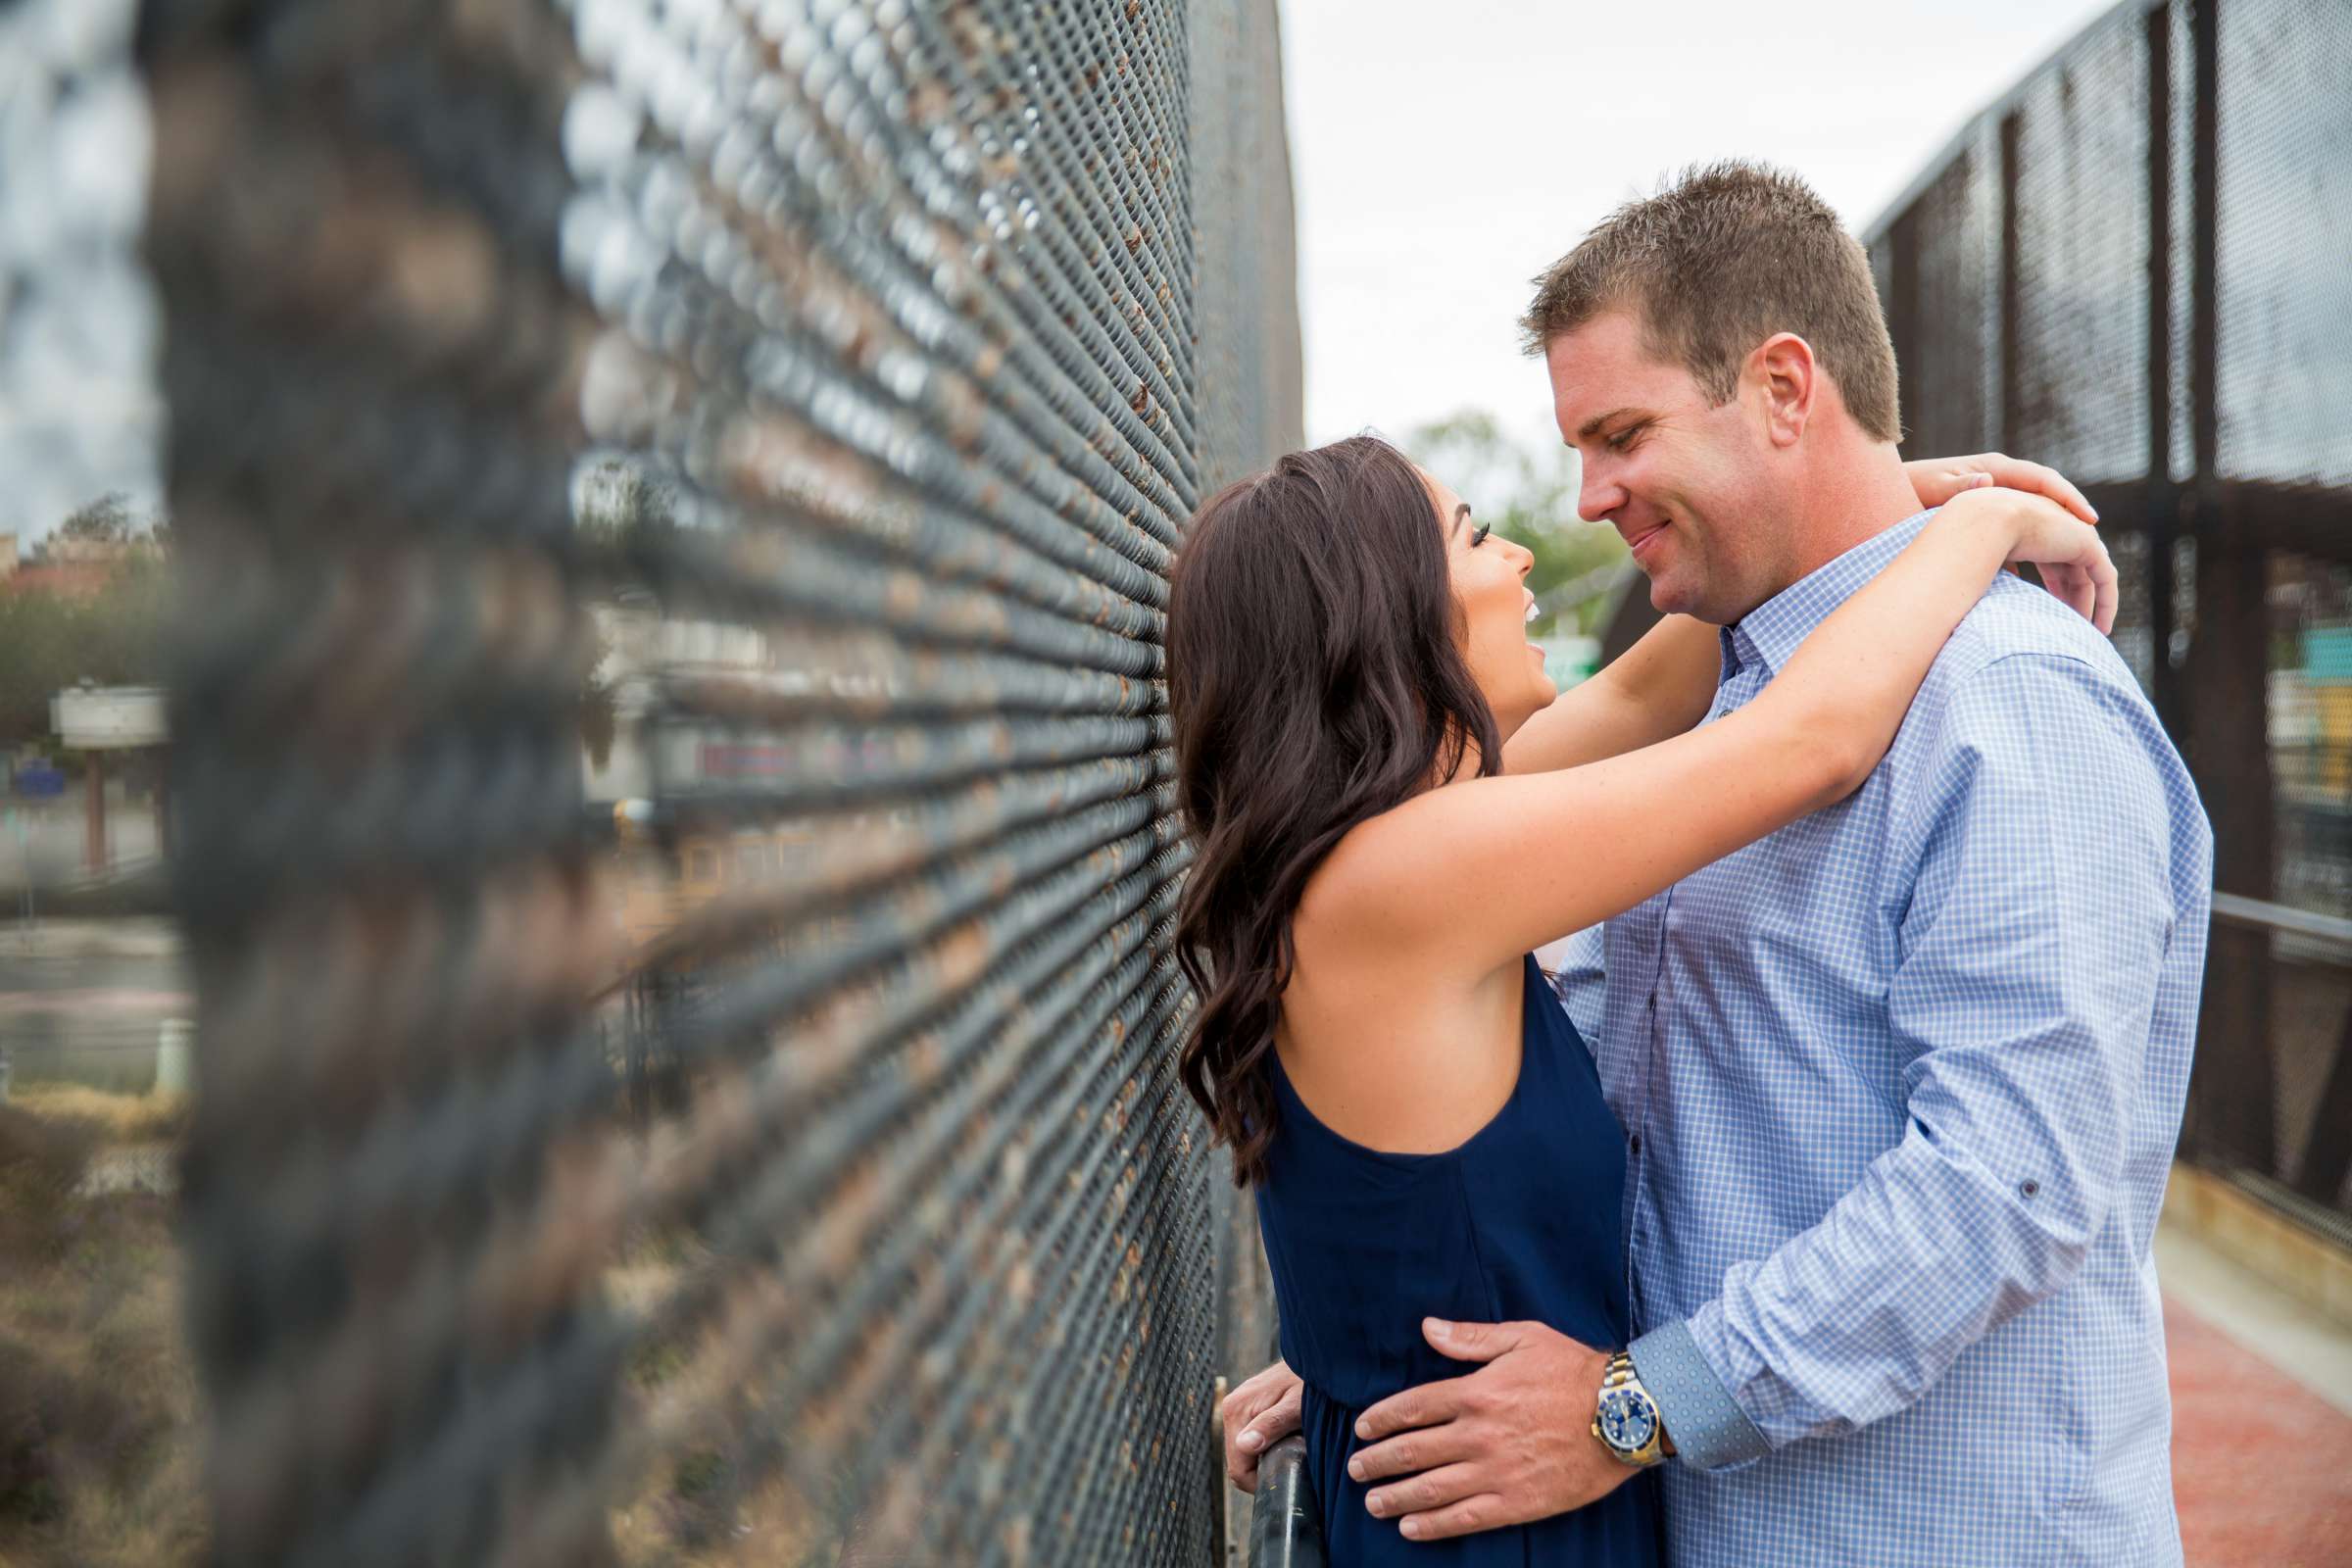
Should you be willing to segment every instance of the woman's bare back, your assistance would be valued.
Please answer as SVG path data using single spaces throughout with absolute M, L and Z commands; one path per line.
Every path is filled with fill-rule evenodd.
M 1443 956 L 1416 953 L 1366 935 L 1357 924 L 1317 919 L 1311 883 L 1294 925 L 1296 960 L 1275 1038 L 1282 1064 L 1301 1100 L 1331 1131 L 1368 1148 L 1393 1152 L 1433 1153 L 1455 1149 L 1489 1122 L 1508 1100 L 1519 1075 L 1522 1032 L 1521 961 L 1516 959 L 1486 974 L 1467 977 Z

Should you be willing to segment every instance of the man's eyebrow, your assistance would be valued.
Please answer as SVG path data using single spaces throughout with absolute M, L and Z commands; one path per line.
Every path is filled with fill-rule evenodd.
M 1461 524 L 1471 514 L 1470 504 L 1463 503 L 1458 506 L 1450 526 L 1448 536 L 1450 538 L 1458 535 Z
M 1578 439 L 1586 439 L 1594 435 L 1604 426 L 1624 416 L 1641 414 L 1644 411 L 1630 407 L 1620 407 L 1586 421 L 1578 430 Z

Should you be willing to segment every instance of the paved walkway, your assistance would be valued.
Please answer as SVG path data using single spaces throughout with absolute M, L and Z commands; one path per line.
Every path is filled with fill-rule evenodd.
M 2352 1335 L 2183 1235 L 2160 1232 L 2157 1261 L 2167 1294 L 2167 1328 L 2173 1386 L 2175 1485 L 2189 1568 L 2343 1568 L 2352 1562 Z
M 12 798 L 0 799 L 0 893 L 17 895 L 28 882 L 39 889 L 78 881 L 86 875 L 86 826 L 78 780 L 67 798 L 31 803 Z M 151 803 L 124 801 L 117 790 L 110 790 L 106 821 L 109 865 L 119 867 L 129 861 L 151 858 L 158 850 Z M 14 904 L 0 906 L 0 914 L 14 913 Z

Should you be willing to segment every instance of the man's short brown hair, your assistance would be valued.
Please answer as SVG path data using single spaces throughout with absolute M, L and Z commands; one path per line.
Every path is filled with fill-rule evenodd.
M 1522 322 L 1529 354 L 1542 356 L 1552 339 L 1614 308 L 1635 310 L 1650 353 L 1685 366 L 1715 404 L 1733 397 L 1742 364 L 1759 343 L 1781 331 L 1792 332 L 1808 341 L 1856 421 L 1876 441 L 1899 441 L 1895 359 L 1866 255 L 1832 211 L 1799 177 L 1764 166 L 1727 162 L 1688 171 L 1666 190 L 1621 207 L 1536 280 L 1538 292 Z

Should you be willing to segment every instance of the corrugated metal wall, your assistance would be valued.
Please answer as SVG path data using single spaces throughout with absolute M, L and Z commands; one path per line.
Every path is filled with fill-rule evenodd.
M 140 29 L 158 127 L 150 251 L 167 303 L 172 494 L 187 585 L 173 715 L 184 829 L 178 883 L 200 996 L 200 1104 L 185 1170 L 192 1323 L 211 1404 L 215 1555 L 242 1563 L 1200 1563 L 1217 1534 L 1212 1378 L 1266 1338 L 1224 1175 L 1171 1071 L 1188 1001 L 1164 943 L 1185 851 L 1170 796 L 1157 639 L 1169 554 L 1205 490 L 1298 441 L 1299 386 L 1289 188 L 1272 0 L 918 3 L 756 0 L 152 0 Z

